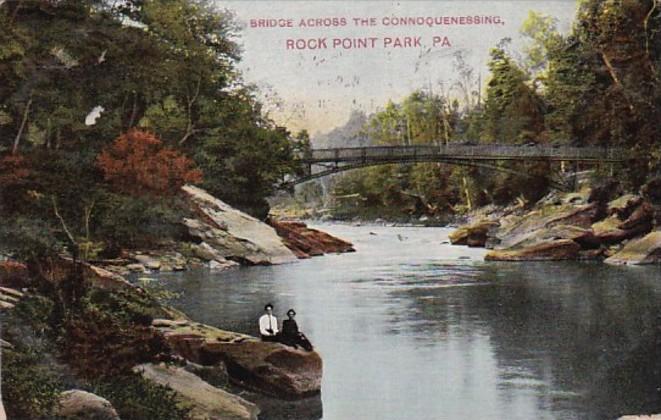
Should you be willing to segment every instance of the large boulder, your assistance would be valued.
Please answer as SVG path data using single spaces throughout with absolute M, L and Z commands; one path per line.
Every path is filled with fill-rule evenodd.
M 322 361 L 318 353 L 299 350 L 278 343 L 264 342 L 247 335 L 221 330 L 207 325 L 190 322 L 162 320 L 154 320 L 152 325 L 159 330 L 175 352 L 188 360 L 201 365 L 225 364 L 230 379 L 241 386 L 281 398 L 292 399 L 302 398 L 319 393 L 321 387 L 322 371 Z
M 220 342 L 210 343 L 202 350 L 209 355 L 218 356 L 225 363 L 230 379 L 239 385 L 281 398 L 294 399 L 301 398 L 317 394 L 321 390 L 322 368 L 322 360 L 317 352 L 298 350 L 278 343 L 264 342 L 256 340 L 249 340 L 238 343 L 226 343 Z
M 654 231 L 639 239 L 631 241 L 625 245 L 623 249 L 605 260 L 606 263 L 618 265 L 631 265 L 654 264 L 661 263 L 661 231 Z
M 204 381 L 199 377 L 179 367 L 164 365 L 145 364 L 134 367 L 134 371 L 138 372 L 146 379 L 160 385 L 168 386 L 176 393 L 178 402 L 191 410 L 190 419 L 209 420 L 237 420 L 241 419 L 256 420 L 260 410 L 256 405 L 238 396 L 215 387 Z
M 561 239 L 568 239 L 574 241 L 583 248 L 598 248 L 599 242 L 593 233 L 592 230 L 570 225 L 555 225 L 548 228 L 542 228 L 507 238 L 496 247 L 496 249 L 520 249 L 537 245 Z
M 321 231 L 307 227 L 306 223 L 295 221 L 281 221 L 271 218 L 267 221 L 276 231 L 279 236 L 283 238 L 285 245 L 295 253 L 298 258 L 307 258 L 314 256 L 322 255 L 326 253 L 334 253 L 355 252 L 352 244 L 348 242 Z
M 92 420 L 119 420 L 120 418 L 115 410 L 112 406 L 109 401 L 92 393 L 81 390 L 74 389 L 61 393 L 59 400 L 58 416 L 69 419 Z
M 293 252 L 286 247 L 274 229 L 261 221 L 234 208 L 197 187 L 187 185 L 182 188 L 188 199 L 192 209 L 197 217 L 183 220 L 191 235 L 208 244 L 217 250 L 222 257 L 252 264 L 276 264 L 294 261 L 296 257 Z
M 499 222 L 488 220 L 481 220 L 469 225 L 461 226 L 448 235 L 450 242 L 455 245 L 467 245 L 471 247 L 484 247 L 488 239 L 489 231 L 501 225 Z
M 574 260 L 579 258 L 579 253 L 581 249 L 580 245 L 571 239 L 558 239 L 540 243 L 530 246 L 516 249 L 494 250 L 489 251 L 485 256 L 485 260 L 490 261 L 543 261 L 566 260 Z
M 548 230 L 556 226 L 571 226 L 584 229 L 589 229 L 598 215 L 600 210 L 596 202 L 585 205 L 559 204 L 560 205 L 546 205 L 529 212 L 523 216 L 510 221 L 499 228 L 494 229 L 493 234 L 494 238 L 495 248 L 506 249 L 514 246 L 530 238 L 532 232 L 543 230 Z

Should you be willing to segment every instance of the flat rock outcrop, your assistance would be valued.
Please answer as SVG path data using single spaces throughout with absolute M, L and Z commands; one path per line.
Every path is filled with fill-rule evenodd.
M 191 236 L 195 237 L 211 246 L 224 258 L 251 264 L 280 264 L 294 261 L 296 257 L 292 251 L 284 245 L 282 240 L 273 228 L 251 216 L 237 210 L 203 190 L 193 186 L 187 185 L 182 188 L 196 217 L 183 220 Z
M 654 231 L 641 238 L 636 240 L 632 240 L 625 245 L 623 249 L 605 260 L 606 263 L 617 265 L 632 265 L 655 264 L 661 263 L 661 231 Z
M 152 325 L 162 333 L 168 343 L 177 354 L 192 362 L 203 365 L 213 365 L 221 362 L 225 364 L 230 379 L 241 386 L 281 398 L 292 399 L 302 398 L 319 393 L 321 387 L 322 371 L 322 360 L 318 353 L 299 350 L 278 343 L 264 342 L 252 336 L 226 331 L 202 324 L 182 321 L 154 320 Z
M 485 260 L 490 261 L 549 261 L 578 259 L 581 248 L 576 242 L 570 239 L 557 239 L 517 249 L 493 250 L 489 251 L 485 256 Z
M 260 410 L 256 405 L 238 396 L 215 387 L 204 381 L 194 374 L 187 371 L 180 367 L 170 366 L 163 364 L 143 364 L 135 367 L 134 371 L 139 373 L 146 379 L 161 385 L 169 386 L 176 394 L 180 404 L 190 409 L 190 418 L 196 420 L 256 420 Z
M 284 244 L 299 258 L 307 258 L 328 253 L 335 253 L 354 252 L 355 250 L 350 242 L 345 241 L 329 234 L 312 228 L 307 227 L 305 223 L 297 221 L 282 221 L 271 218 L 267 221 L 276 231 L 279 236 L 283 238 Z
M 119 420 L 120 418 L 115 410 L 109 401 L 92 393 L 81 390 L 70 390 L 62 393 L 59 399 L 59 408 L 57 414 L 59 417 L 75 419 L 112 420 Z

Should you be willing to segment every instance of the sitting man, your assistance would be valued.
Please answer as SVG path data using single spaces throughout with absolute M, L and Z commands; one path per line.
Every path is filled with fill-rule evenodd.
M 264 309 L 266 313 L 259 318 L 259 327 L 262 341 L 266 341 L 275 342 L 279 341 L 278 329 L 278 325 L 276 317 L 272 315 L 274 306 L 270 303 L 265 305 Z
M 299 332 L 298 326 L 294 318 L 296 313 L 293 309 L 289 309 L 287 313 L 288 319 L 283 321 L 282 332 L 279 341 L 286 345 L 296 348 L 300 346 L 308 351 L 313 351 L 313 346 L 303 333 Z

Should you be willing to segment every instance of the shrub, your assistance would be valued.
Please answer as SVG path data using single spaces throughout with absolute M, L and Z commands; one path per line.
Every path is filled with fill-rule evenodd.
M 3 400 L 8 418 L 25 419 L 52 418 L 58 404 L 59 394 L 62 390 L 58 381 L 45 367 L 38 364 L 39 359 L 35 351 L 27 349 L 19 350 L 3 350 L 2 359 L 2 382 Z
M 116 140 L 97 157 L 97 165 L 102 170 L 104 177 L 117 191 L 133 195 L 153 194 L 158 195 L 175 195 L 183 184 L 190 183 L 198 183 L 202 181 L 202 174 L 200 170 L 194 168 L 191 160 L 179 152 L 171 148 L 164 147 L 161 141 L 154 134 L 136 129 L 131 129 Z

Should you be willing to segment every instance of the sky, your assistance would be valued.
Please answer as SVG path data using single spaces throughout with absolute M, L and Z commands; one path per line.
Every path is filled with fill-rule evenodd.
M 463 0 L 411 1 L 219 1 L 217 6 L 233 11 L 241 28 L 237 41 L 244 51 L 239 66 L 245 80 L 257 86 L 266 112 L 280 125 L 286 126 L 293 132 L 306 128 L 312 135 L 326 132 L 345 123 L 353 110 L 361 110 L 369 114 L 376 111 L 390 100 L 396 102 L 417 89 L 431 89 L 458 97 L 458 92 L 450 87 L 456 80 L 454 53 L 460 52 L 482 78 L 483 84 L 488 78 L 487 66 L 489 50 L 505 37 L 512 38 L 511 50 L 520 52 L 526 43 L 518 31 L 531 9 L 556 17 L 560 31 L 569 32 L 578 4 L 575 0 L 535 1 L 525 0 L 499 1 Z

